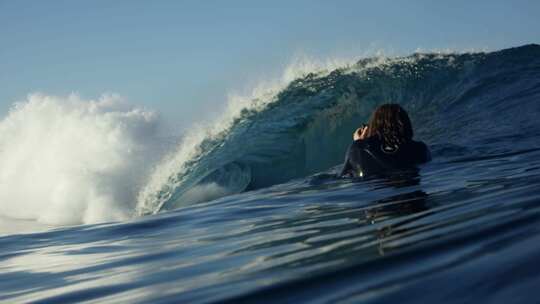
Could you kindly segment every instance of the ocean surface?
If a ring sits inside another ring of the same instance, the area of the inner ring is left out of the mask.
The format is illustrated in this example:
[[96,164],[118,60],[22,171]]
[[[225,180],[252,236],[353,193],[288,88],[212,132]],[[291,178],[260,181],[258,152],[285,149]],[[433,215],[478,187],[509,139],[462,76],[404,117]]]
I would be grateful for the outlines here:
[[[58,97],[35,94],[14,106],[0,124],[0,303],[71,303],[82,302],[179,303],[538,303],[540,292],[540,45],[530,45],[488,53],[426,53],[394,58],[380,57],[364,59],[344,66],[318,70],[285,79],[272,89],[236,103],[215,124],[194,130],[177,140],[163,140],[156,133],[158,121],[153,113],[126,105],[115,95],[88,102],[76,96]],[[417,139],[428,143],[434,160],[420,167],[419,173],[398,172],[385,178],[350,179],[336,177],[355,128],[367,120],[374,107],[385,102],[399,102],[410,114]]]

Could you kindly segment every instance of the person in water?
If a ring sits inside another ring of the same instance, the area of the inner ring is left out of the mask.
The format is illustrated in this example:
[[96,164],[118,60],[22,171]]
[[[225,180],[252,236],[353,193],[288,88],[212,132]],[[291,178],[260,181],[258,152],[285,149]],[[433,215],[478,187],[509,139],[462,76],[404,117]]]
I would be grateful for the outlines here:
[[413,140],[413,129],[408,115],[404,109],[398,104],[383,104],[374,111],[370,119],[368,124],[356,130],[353,134],[353,142],[350,146],[347,152],[345,162],[342,170],[340,176],[363,177],[370,175],[378,175],[394,171],[415,168],[415,165],[427,162],[431,160],[430,151],[425,143]]

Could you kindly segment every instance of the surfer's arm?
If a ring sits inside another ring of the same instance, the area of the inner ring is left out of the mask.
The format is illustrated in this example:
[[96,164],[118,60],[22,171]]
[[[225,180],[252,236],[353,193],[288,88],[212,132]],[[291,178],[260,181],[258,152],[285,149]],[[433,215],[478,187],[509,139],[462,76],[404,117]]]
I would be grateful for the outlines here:
[[354,141],[361,140],[365,139],[367,136],[367,126],[365,125],[360,128],[357,129],[353,134],[353,139]]
[[351,144],[347,150],[343,167],[340,174],[339,173],[339,177],[344,177],[342,176],[348,175],[352,176],[352,172],[353,168],[351,164],[350,155],[351,149],[353,145]]
[[349,159],[346,159],[340,174],[339,173],[339,177],[344,177],[346,175],[350,175],[351,170],[352,168],[348,160]]

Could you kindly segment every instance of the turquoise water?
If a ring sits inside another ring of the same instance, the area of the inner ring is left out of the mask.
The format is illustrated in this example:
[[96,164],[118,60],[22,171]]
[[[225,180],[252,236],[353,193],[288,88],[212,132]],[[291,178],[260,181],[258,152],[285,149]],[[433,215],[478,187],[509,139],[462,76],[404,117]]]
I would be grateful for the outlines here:
[[[392,59],[380,64],[368,59],[355,66],[325,74],[312,74],[288,84],[264,109],[244,111],[220,136],[205,139],[194,156],[140,200],[140,217],[125,221],[67,227],[26,234],[13,233],[0,237],[0,302],[65,303],[87,301],[175,303],[229,302],[392,303],[400,302],[429,303],[532,303],[538,298],[540,249],[540,46],[533,45],[491,53],[438,55],[428,54]],[[420,167],[419,174],[404,173],[378,179],[356,180],[336,178],[354,126],[363,122],[375,105],[389,101],[399,102],[410,112],[418,139],[430,145],[434,161]],[[209,200],[192,195],[209,187],[224,189]]]

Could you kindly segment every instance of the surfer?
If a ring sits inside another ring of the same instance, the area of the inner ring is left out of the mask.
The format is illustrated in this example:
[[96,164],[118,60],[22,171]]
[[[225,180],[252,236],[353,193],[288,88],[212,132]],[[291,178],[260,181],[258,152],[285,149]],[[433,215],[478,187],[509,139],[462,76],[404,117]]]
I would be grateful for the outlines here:
[[363,177],[369,175],[381,174],[386,172],[411,168],[418,164],[431,160],[429,149],[425,143],[413,140],[413,129],[408,115],[404,109],[398,104],[383,104],[374,111],[367,125],[357,129],[353,134],[353,142],[350,146],[347,152],[345,162],[342,170],[340,176]]

